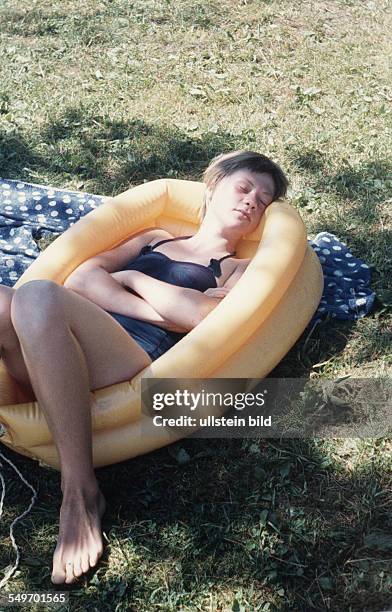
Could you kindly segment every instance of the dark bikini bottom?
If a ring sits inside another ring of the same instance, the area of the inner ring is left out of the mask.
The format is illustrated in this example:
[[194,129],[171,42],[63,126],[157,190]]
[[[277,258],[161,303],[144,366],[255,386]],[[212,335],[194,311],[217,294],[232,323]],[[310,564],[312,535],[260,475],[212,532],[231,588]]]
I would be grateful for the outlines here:
[[152,360],[156,359],[168,350],[186,334],[171,332],[153,324],[130,317],[109,311],[105,311],[109,314],[124,328],[128,333],[148,354]]

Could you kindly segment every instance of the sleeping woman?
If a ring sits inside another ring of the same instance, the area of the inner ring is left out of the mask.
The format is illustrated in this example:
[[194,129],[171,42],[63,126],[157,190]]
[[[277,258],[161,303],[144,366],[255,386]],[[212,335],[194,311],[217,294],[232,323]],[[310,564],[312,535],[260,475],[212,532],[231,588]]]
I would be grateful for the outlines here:
[[244,272],[250,260],[236,258],[236,245],[242,237],[256,229],[267,206],[276,199],[286,195],[288,182],[280,167],[264,155],[250,151],[236,151],[215,157],[202,176],[206,186],[202,223],[196,233],[189,236],[174,237],[162,229],[148,229],[132,236],[118,246],[86,261],[70,275],[63,286],[49,280],[30,281],[16,289],[0,285],[0,349],[4,364],[32,400],[37,400],[44,413],[60,457],[62,499],[59,534],[53,559],[52,582],[70,584],[96,564],[103,551],[101,520],[106,504],[93,468],[90,402],[90,391],[131,379],[202,321],[228,293]]

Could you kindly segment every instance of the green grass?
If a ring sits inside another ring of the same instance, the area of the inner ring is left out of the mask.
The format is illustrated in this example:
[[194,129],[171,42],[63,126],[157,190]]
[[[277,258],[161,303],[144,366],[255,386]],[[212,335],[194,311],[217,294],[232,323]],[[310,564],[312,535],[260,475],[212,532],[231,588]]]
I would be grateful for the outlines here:
[[[263,152],[281,164],[291,181],[290,198],[305,220],[311,236],[324,229],[334,233],[371,266],[378,300],[373,314],[357,322],[327,321],[303,335],[272,375],[292,377],[378,377],[391,375],[391,209],[392,173],[391,2],[351,0],[306,1],[242,0],[238,2],[143,1],[4,1],[0,10],[0,176],[111,195],[144,181],[166,176],[197,180],[214,154],[243,147]],[[391,441],[379,439],[287,440],[188,440],[140,458],[97,471],[109,505],[104,524],[109,541],[99,569],[71,590],[71,610],[217,610],[297,610],[376,611],[392,607],[390,523]],[[51,557],[56,541],[60,502],[58,474],[7,451],[39,490],[38,503],[16,531],[23,552],[19,570],[8,585],[9,590],[50,590]],[[0,568],[14,559],[8,536],[8,523],[27,506],[27,492],[5,467],[11,486],[0,534]],[[181,465],[177,459],[180,449],[186,450],[191,460]]]

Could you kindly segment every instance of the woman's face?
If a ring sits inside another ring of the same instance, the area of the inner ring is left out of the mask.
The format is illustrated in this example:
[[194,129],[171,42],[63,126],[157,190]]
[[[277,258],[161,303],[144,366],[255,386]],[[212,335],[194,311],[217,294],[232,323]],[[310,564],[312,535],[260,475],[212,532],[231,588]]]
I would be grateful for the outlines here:
[[248,234],[256,229],[266,208],[273,200],[275,185],[272,176],[268,173],[259,173],[246,169],[241,169],[219,181],[212,195],[209,191],[210,201],[207,210],[214,213],[226,226],[241,229],[243,234]]

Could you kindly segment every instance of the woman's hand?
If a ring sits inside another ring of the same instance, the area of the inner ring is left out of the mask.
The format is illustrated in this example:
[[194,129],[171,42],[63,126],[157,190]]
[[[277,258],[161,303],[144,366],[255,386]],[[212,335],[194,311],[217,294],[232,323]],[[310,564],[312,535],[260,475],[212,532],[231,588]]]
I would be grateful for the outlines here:
[[229,293],[230,289],[225,287],[219,287],[217,288],[210,288],[205,291],[204,290],[204,295],[211,297],[218,298],[223,298]]

